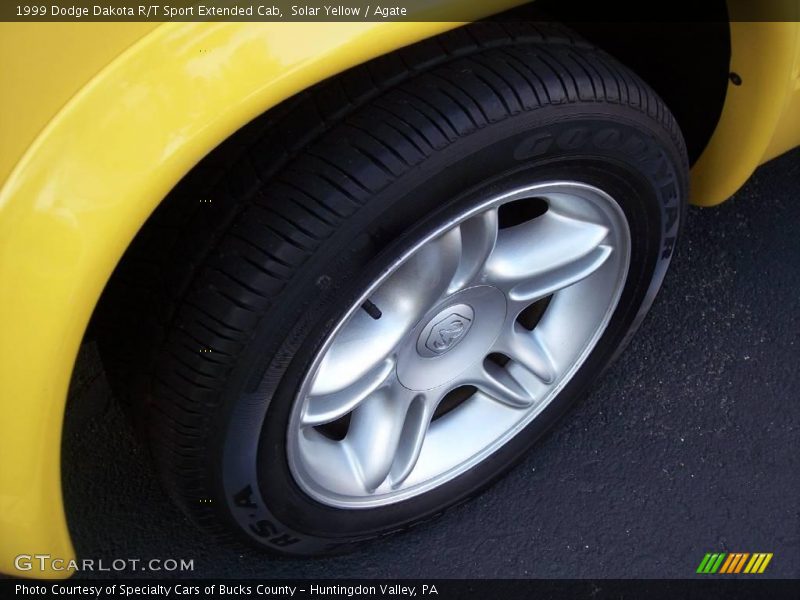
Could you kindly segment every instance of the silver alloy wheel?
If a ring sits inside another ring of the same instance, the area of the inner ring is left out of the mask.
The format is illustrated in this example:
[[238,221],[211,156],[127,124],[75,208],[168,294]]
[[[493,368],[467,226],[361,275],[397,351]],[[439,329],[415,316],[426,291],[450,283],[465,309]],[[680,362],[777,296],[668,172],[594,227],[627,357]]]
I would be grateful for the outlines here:
[[[476,466],[536,418],[580,367],[602,334],[618,302],[627,276],[631,243],[627,222],[619,205],[604,191],[582,183],[558,181],[530,186],[489,199],[445,224],[394,261],[350,308],[322,345],[298,391],[287,431],[288,465],[299,487],[321,503],[342,508],[366,508],[386,505],[421,494]],[[536,199],[546,202],[546,213],[506,228],[499,228],[498,209],[507,203]],[[549,305],[531,330],[517,319],[528,308],[549,298]],[[466,398],[447,412],[437,411],[442,399],[459,393]],[[326,434],[325,425],[344,422],[345,436]]]

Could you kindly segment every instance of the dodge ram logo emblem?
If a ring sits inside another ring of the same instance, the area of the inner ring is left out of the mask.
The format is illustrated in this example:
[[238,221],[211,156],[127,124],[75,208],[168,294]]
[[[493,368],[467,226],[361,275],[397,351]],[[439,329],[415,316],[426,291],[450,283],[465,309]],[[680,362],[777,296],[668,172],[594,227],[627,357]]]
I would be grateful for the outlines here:
[[425,344],[427,349],[436,354],[443,354],[452,348],[462,339],[469,329],[471,325],[471,319],[458,313],[453,313],[433,325],[431,329]]

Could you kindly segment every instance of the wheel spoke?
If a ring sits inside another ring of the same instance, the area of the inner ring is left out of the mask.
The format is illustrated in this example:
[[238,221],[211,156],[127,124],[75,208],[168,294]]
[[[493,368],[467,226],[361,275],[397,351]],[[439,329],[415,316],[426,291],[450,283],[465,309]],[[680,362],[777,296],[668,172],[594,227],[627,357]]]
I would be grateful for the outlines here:
[[390,473],[391,485],[395,488],[401,485],[410,475],[417,463],[433,413],[433,408],[423,395],[418,395],[410,405],[406,413],[404,423],[396,453]]
[[549,211],[542,216],[527,223],[502,231],[498,238],[496,248],[487,262],[486,274],[489,280],[507,291],[511,300],[530,303],[555,291],[573,284],[590,275],[600,267],[612,252],[612,247],[602,243],[610,232],[605,226]]
[[[424,436],[417,413],[415,395],[398,384],[389,388],[383,388],[370,395],[352,414],[349,430],[344,442],[352,456],[366,492],[374,492],[389,476],[399,455],[404,466],[400,467],[399,472],[404,472],[409,464],[412,469],[418,454],[414,449]],[[406,425],[410,413],[411,421],[410,427]]]
[[507,369],[490,361],[485,361],[480,373],[469,382],[491,399],[514,408],[524,408],[530,406],[533,402],[533,397],[512,375]]
[[553,269],[529,280],[515,285],[509,292],[509,298],[514,301],[528,304],[547,296],[558,290],[565,288],[584,279],[589,276],[602,266],[613,251],[612,247],[607,245],[599,245],[586,255],[574,261]]
[[312,395],[308,397],[302,417],[302,425],[317,426],[337,420],[349,413],[361,402],[374,392],[385,382],[395,368],[395,360],[391,357],[384,360],[361,378],[349,386],[341,390],[321,395]]
[[462,250],[462,242],[461,233],[459,227],[455,227],[427,243],[416,251],[380,289],[391,294],[409,287],[416,288],[426,303],[424,309],[428,308],[447,293],[448,287],[459,267]]
[[453,293],[463,288],[476,279],[483,269],[488,258],[494,249],[497,240],[498,230],[498,214],[497,209],[489,209],[467,220],[456,228],[459,233],[461,252],[458,268],[448,288],[448,293]]
[[500,336],[495,345],[495,351],[504,354],[533,374],[544,383],[548,384],[554,382],[556,375],[556,367],[541,335],[537,330],[529,331],[515,322],[511,327],[508,334]]
[[411,330],[426,311],[444,294],[458,267],[460,254],[460,234],[456,228],[427,243],[416,252],[371,295],[369,300],[378,311],[379,318],[362,309],[356,311],[345,324],[322,359],[311,390],[311,396],[321,396],[344,390],[375,369],[390,356],[401,339]]

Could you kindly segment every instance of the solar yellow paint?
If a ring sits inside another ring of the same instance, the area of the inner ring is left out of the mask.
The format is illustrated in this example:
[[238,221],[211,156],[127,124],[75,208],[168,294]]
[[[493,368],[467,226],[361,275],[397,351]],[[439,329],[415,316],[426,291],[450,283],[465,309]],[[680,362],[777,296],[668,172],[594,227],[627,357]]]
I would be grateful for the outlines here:
[[[691,201],[696,205],[711,206],[723,202],[739,189],[750,176],[758,165],[800,143],[800,30],[800,24],[795,22],[732,22],[731,27],[732,54],[730,70],[740,76],[742,83],[738,86],[729,81],[727,95],[720,120],[711,140],[693,168],[691,176]],[[733,19],[741,0],[730,3]],[[756,5],[769,12],[769,1]],[[750,5],[748,14],[752,14],[755,5]]]

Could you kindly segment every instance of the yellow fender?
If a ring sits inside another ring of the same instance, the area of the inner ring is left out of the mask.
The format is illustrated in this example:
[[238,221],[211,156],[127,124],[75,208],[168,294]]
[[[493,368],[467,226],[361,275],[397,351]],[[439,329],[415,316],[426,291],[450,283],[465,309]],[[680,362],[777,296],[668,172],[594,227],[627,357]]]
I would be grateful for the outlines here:
[[[800,25],[796,22],[732,22],[730,71],[741,79],[740,85],[729,82],[724,107],[714,135],[694,166],[691,175],[691,203],[703,206],[712,206],[721,203],[735,193],[751,175],[758,165],[786,151],[800,143]],[[735,6],[731,6],[731,17],[736,18]]]

